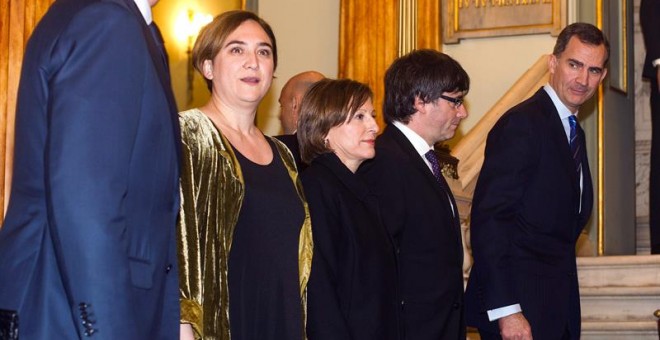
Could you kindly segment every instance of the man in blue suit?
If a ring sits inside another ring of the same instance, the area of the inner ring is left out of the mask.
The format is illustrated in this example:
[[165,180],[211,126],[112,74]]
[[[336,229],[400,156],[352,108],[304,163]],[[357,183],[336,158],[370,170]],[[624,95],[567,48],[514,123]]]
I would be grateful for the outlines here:
[[580,339],[580,306],[575,254],[576,242],[591,213],[593,202],[593,191],[584,134],[577,121],[578,107],[591,98],[607,73],[606,66],[609,55],[609,45],[602,31],[590,24],[576,23],[566,27],[559,35],[553,53],[548,60],[550,82],[531,97],[505,113],[489,133],[485,151],[485,160],[476,185],[471,216],[471,235],[474,263],[465,294],[467,324],[478,328],[482,339],[549,339]]
[[151,21],[151,8],[156,0],[59,0],[51,7],[36,28],[27,45],[18,95],[14,171],[10,202],[4,225],[0,232],[0,320],[18,320],[1,324],[0,339],[20,333],[20,339],[75,339],[85,337],[100,339],[178,339],[179,315],[175,225],[178,208],[178,153],[179,137],[176,113],[164,56],[147,23]]

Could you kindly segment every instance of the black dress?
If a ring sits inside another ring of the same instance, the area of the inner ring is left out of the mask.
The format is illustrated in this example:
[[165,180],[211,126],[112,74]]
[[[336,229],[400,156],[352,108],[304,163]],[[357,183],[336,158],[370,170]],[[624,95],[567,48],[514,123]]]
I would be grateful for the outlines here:
[[304,219],[304,210],[297,193],[272,141],[268,140],[273,152],[273,161],[267,165],[259,165],[247,159],[234,148],[237,159],[242,169],[245,186],[245,195],[234,234],[229,260],[228,270],[230,327],[232,340],[302,339],[303,335],[302,307],[300,297],[298,265],[298,251],[300,228]]
[[301,177],[311,214],[314,242],[314,253],[308,291],[308,311],[307,334],[310,340],[326,339],[331,340],[380,340],[397,339],[399,332],[397,294],[397,268],[394,248],[386,230],[380,220],[377,202],[360,178],[354,174],[332,153],[319,155],[304,172]]

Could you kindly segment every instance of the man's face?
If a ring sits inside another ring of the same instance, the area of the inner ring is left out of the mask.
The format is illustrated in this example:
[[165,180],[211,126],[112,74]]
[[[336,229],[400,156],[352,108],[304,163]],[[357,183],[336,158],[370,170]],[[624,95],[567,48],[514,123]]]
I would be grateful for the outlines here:
[[297,129],[297,124],[298,114],[294,104],[294,97],[290,89],[286,89],[282,91],[279,99],[280,109],[280,115],[279,117],[284,134],[293,134]]
[[597,46],[586,44],[580,41],[578,37],[574,36],[569,41],[565,49],[559,57],[551,55],[549,59],[550,84],[557,94],[562,103],[572,112],[576,112],[582,104],[591,98],[606,75],[607,71],[604,67],[607,52],[604,45]]
[[[441,141],[451,139],[454,135],[461,121],[468,116],[467,108],[462,103],[459,105],[441,97],[437,100],[424,104],[426,113],[425,123],[428,127],[428,132],[429,139],[426,141],[431,145]],[[456,99],[463,99],[464,93],[457,90],[457,92],[446,92],[442,93],[443,96]]]

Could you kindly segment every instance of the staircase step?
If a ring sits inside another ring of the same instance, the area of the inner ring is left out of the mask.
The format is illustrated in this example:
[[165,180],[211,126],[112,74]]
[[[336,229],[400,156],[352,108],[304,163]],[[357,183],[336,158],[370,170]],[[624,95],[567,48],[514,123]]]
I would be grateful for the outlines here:
[[656,286],[660,285],[660,255],[639,255],[635,256],[614,256],[592,257],[577,257],[579,283],[581,287],[628,286],[628,287],[649,286]]
[[648,287],[580,287],[582,318],[583,321],[656,321],[653,312],[660,307],[660,286],[652,286]]
[[581,340],[658,340],[658,334],[657,325],[655,321],[620,321],[616,322],[612,321],[582,321],[582,329]]

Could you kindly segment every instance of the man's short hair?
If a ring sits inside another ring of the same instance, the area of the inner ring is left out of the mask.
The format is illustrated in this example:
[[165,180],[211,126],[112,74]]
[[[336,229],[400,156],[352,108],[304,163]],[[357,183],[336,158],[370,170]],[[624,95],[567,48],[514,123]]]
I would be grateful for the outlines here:
[[385,97],[383,107],[385,120],[389,123],[396,121],[408,123],[412,114],[416,112],[414,105],[416,97],[425,103],[433,102],[438,99],[443,92],[467,92],[469,88],[469,76],[459,63],[444,53],[428,49],[420,49],[412,52],[395,60],[386,71],[385,80]]
[[553,50],[553,54],[558,57],[564,52],[570,40],[575,35],[582,43],[595,46],[605,45],[606,51],[606,57],[604,65],[608,64],[610,53],[610,46],[608,41],[602,31],[592,24],[579,22],[566,26],[561,32],[557,39]]

